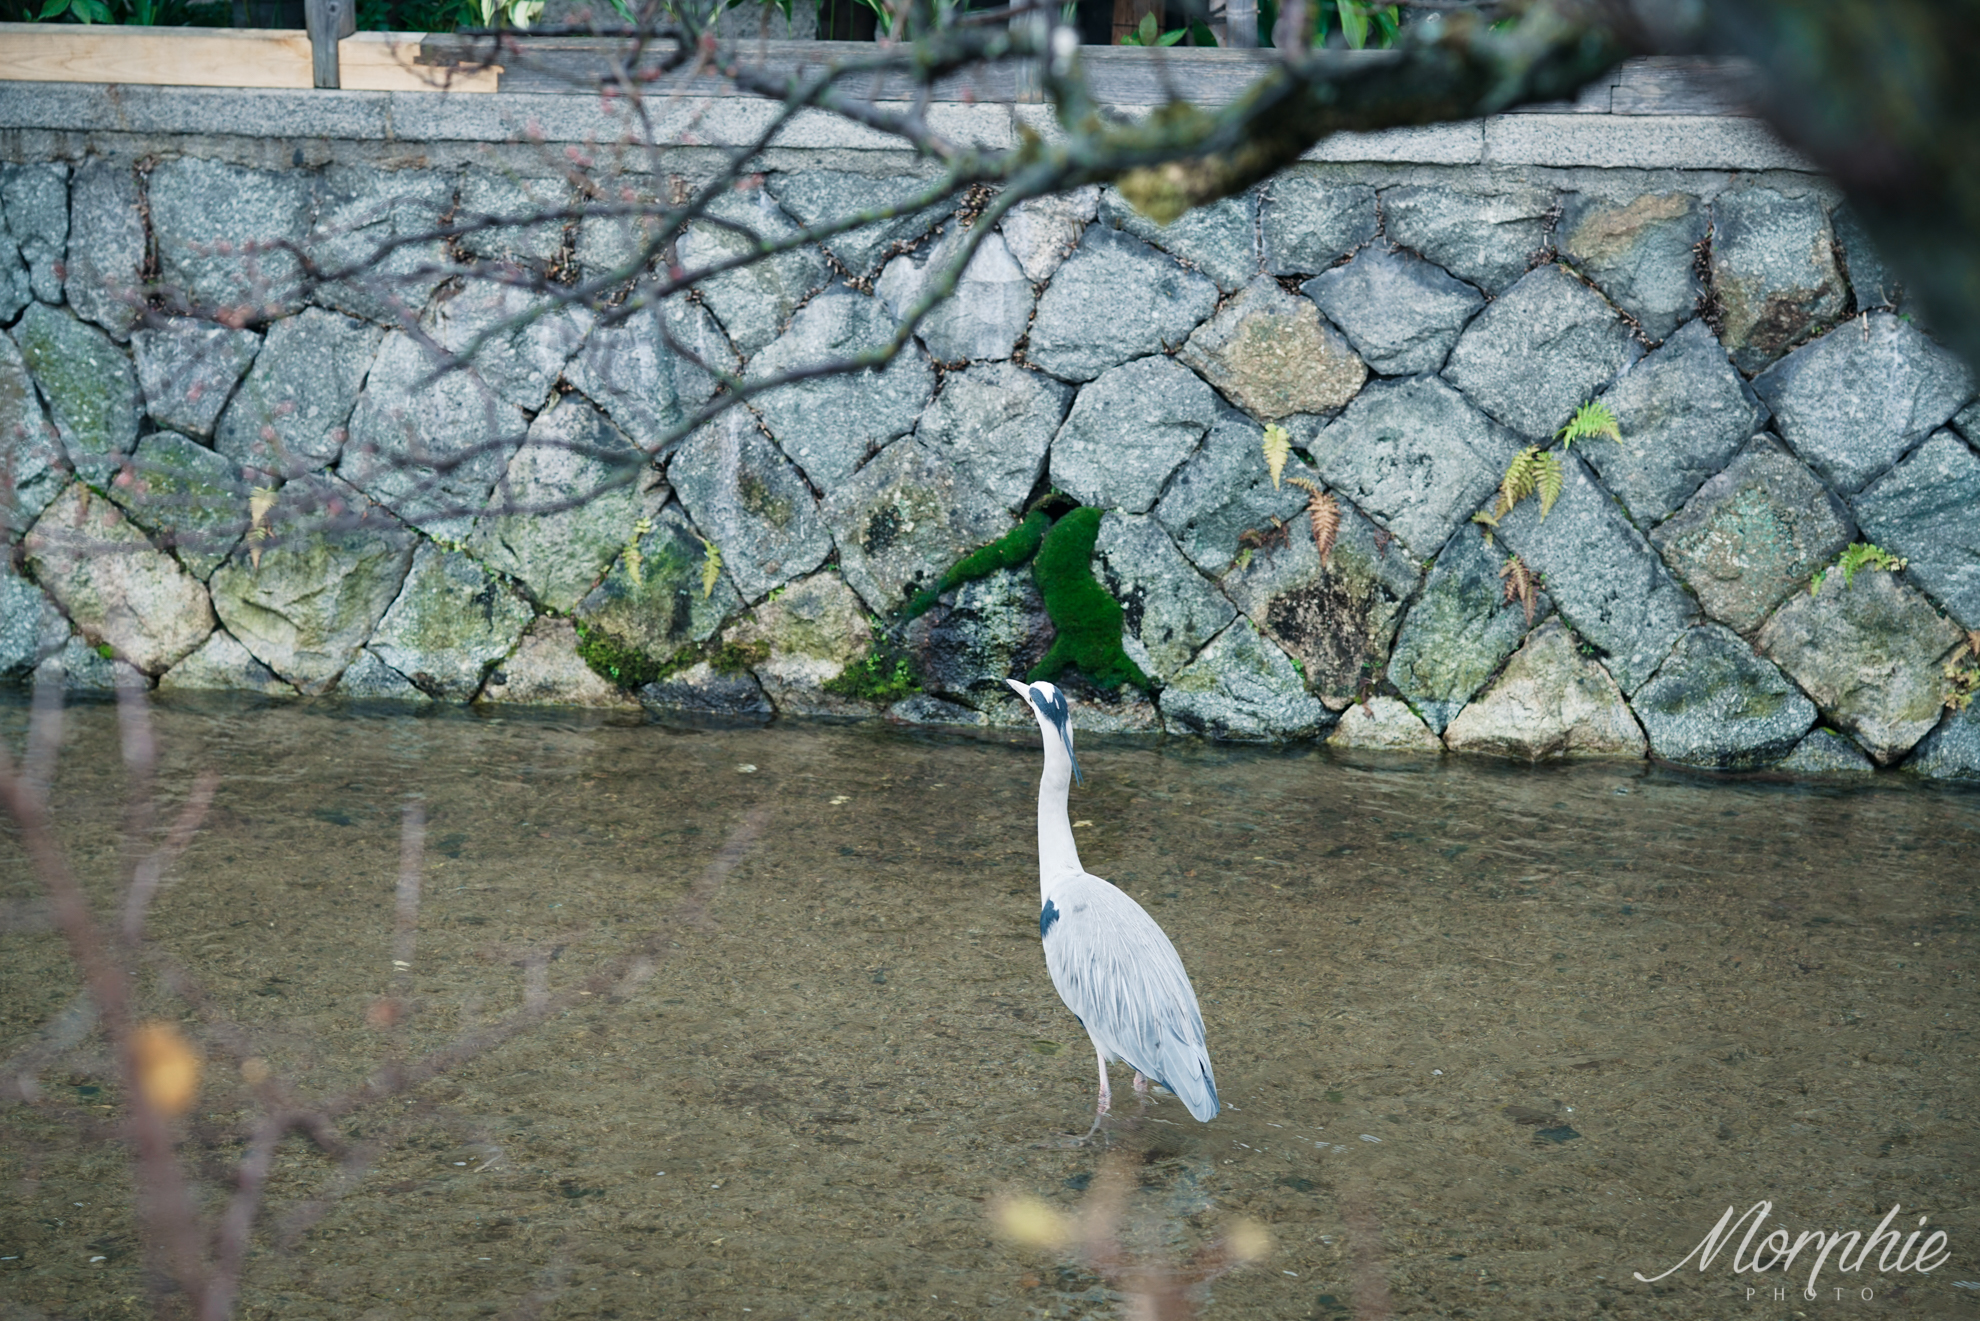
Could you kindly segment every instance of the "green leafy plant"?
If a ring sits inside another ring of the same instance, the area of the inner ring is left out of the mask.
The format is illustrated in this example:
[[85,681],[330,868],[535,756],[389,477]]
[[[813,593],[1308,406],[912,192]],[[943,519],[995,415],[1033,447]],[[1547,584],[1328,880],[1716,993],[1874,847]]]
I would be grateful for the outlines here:
[[1948,685],[1943,704],[1950,709],[1962,711],[1967,710],[1976,695],[1980,695],[1980,629],[1966,632],[1964,643],[1944,662],[1943,673]]
[[1121,44],[1128,46],[1153,47],[1168,47],[1179,43],[1189,33],[1187,28],[1173,30],[1168,32],[1160,32],[1155,15],[1151,13],[1145,15],[1135,30],[1122,37]]
[[709,598],[718,582],[723,565],[721,554],[715,543],[703,536],[704,554],[701,583],[705,599]]
[[1562,441],[1564,453],[1576,439],[1605,436],[1619,443],[1621,439],[1618,419],[1604,402],[1592,400],[1583,404],[1556,436]]
[[[1349,47],[1357,50],[1367,48],[1373,39],[1374,47],[1384,49],[1392,47],[1400,33],[1400,7],[1395,5],[1381,6],[1364,5],[1354,0],[1335,0],[1334,8],[1344,38]],[[1316,5],[1322,29],[1320,36],[1323,41],[1327,5]]]
[[43,9],[30,21],[43,21],[64,17],[83,24],[110,24],[116,21],[109,6],[101,0],[48,0]]
[[[912,34],[909,30],[916,6],[909,0],[859,0],[876,16],[876,26],[880,35],[889,41],[896,41]],[[931,16],[935,27],[939,29],[947,26],[953,14],[968,7],[967,0],[933,0]],[[780,6],[788,16],[788,0],[781,0]]]
[[1542,520],[1546,518],[1565,487],[1565,455],[1576,439],[1602,435],[1621,442],[1620,427],[1615,414],[1602,401],[1590,400],[1578,408],[1570,421],[1555,434],[1561,443],[1560,452],[1538,446],[1528,446],[1515,455],[1502,478],[1497,499],[1492,510],[1473,513],[1472,521],[1484,526],[1487,545],[1492,544],[1493,533],[1500,521],[1528,496],[1539,496]]
[[[1352,49],[1386,49],[1395,45],[1400,33],[1400,5],[1369,5],[1360,0],[1307,0],[1311,27],[1309,41],[1315,47],[1326,46],[1337,32],[1342,43]],[[1277,0],[1261,0],[1258,9],[1258,45],[1273,46],[1281,7]]]
[[642,517],[634,525],[632,534],[623,548],[623,558],[630,579],[634,587],[638,588],[644,586],[643,567],[643,555],[639,546],[640,540],[652,531],[652,519]]
[[479,0],[481,25],[485,27],[507,26],[525,29],[544,9],[546,0]]
[[1872,543],[1851,543],[1838,557],[1832,565],[1814,574],[1809,587],[1811,596],[1818,594],[1828,574],[1837,568],[1842,571],[1846,588],[1852,585],[1855,573],[1862,569],[1873,568],[1896,573],[1908,565],[1907,559],[1895,556]]
[[874,640],[864,656],[850,663],[836,676],[822,685],[825,691],[854,699],[883,703],[897,701],[921,690],[920,680],[911,653],[883,631],[882,620],[871,619]]
[[1564,468],[1560,454],[1535,446],[1530,446],[1521,450],[1511,461],[1502,479],[1494,509],[1489,514],[1482,511],[1473,514],[1472,521],[1485,525],[1489,544],[1492,529],[1523,500],[1537,493],[1540,499],[1542,520],[1548,515],[1564,487]]
[[232,6],[223,0],[97,0],[44,0],[37,9],[35,0],[28,0],[22,5],[0,5],[0,19],[35,22],[62,21],[83,24],[150,26],[192,26],[225,27],[232,22]]

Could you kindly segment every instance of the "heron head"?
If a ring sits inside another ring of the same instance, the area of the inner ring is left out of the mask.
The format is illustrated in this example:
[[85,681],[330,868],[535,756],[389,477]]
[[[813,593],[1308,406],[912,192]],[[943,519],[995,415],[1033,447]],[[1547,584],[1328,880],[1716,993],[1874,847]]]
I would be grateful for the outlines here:
[[1055,736],[1062,742],[1069,760],[1075,782],[1084,784],[1073,749],[1073,740],[1068,701],[1062,691],[1049,682],[1026,683],[1006,678],[1007,685],[1028,704],[1048,741]]

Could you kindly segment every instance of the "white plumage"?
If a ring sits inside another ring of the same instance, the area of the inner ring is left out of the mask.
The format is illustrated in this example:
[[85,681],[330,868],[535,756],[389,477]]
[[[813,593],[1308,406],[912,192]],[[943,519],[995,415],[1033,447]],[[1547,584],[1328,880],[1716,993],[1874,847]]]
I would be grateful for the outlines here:
[[1068,788],[1079,772],[1073,752],[1070,713],[1064,696],[1050,683],[1025,684],[1006,681],[1029,705],[1043,733],[1045,760],[1038,805],[1041,901],[1040,928],[1048,970],[1061,997],[1088,1032],[1098,1055],[1100,1086],[1098,1113],[1106,1113],[1112,1103],[1106,1063],[1116,1057],[1136,1070],[1135,1089],[1142,1092],[1151,1078],[1176,1095],[1197,1120],[1209,1121],[1219,1108],[1201,1013],[1183,963],[1164,931],[1130,896],[1080,866],[1067,812]]

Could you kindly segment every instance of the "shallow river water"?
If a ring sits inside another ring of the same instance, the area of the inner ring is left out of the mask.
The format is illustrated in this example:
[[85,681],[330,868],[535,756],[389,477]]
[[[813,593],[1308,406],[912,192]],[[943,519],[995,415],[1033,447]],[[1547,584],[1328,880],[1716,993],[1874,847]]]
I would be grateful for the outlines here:
[[[940,735],[828,724],[717,731],[526,716],[356,716],[327,707],[164,707],[156,715],[168,799],[207,767],[223,776],[208,821],[156,905],[151,935],[201,994],[200,1008],[146,990],[207,1052],[205,1087],[181,1128],[186,1161],[221,1180],[257,1107],[241,1059],[307,1099],[356,1086],[396,1049],[416,1058],[545,994],[570,998],[540,1026],[338,1126],[371,1159],[357,1179],[298,1137],[281,1148],[241,1310],[251,1317],[1101,1317],[1121,1314],[1132,1281],[1082,1253],[1003,1238],[995,1208],[1015,1196],[1113,1226],[1128,1259],[1186,1270],[1242,1221],[1264,1226],[1270,1248],[1193,1295],[1205,1317],[1980,1316],[1974,1010],[1980,795],[1886,779],[1848,787],[1686,777],[1634,763],[1541,767],[1086,739],[1072,807],[1085,866],[1137,897],[1173,937],[1201,997],[1225,1112],[1205,1126],[1160,1090],[1140,1106],[1116,1067],[1114,1117],[1083,1147],[1095,1089],[1091,1048],[1051,988],[1038,944],[1034,734]],[[41,1101],[0,1106],[0,1315],[115,1318],[150,1312],[101,1044],[88,1040],[40,1076]],[[1686,1256],[1728,1209],[1763,1201],[1773,1229],[1869,1232],[1898,1203],[1897,1228],[1945,1231],[1947,1262],[1934,1271],[1822,1268],[1734,1273],[1732,1251],[1643,1284]],[[78,986],[10,825],[0,845],[0,1061],[32,1047]],[[124,793],[113,708],[73,708],[54,796],[76,864],[109,907]],[[415,793],[428,816],[416,953],[393,971],[401,807]],[[650,978],[579,988],[658,929]],[[0,734],[18,754],[27,714],[0,708]],[[1128,1187],[1116,1217],[1098,1210],[1111,1179]],[[412,1010],[391,1026],[395,977]]]

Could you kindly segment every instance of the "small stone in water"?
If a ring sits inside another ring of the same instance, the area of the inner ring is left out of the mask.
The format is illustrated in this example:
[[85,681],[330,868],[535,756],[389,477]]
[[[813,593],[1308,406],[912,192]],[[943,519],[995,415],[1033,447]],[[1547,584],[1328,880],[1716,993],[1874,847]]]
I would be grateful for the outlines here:
[[754,764],[745,763],[736,765],[737,772],[747,774],[756,772],[758,768]]

